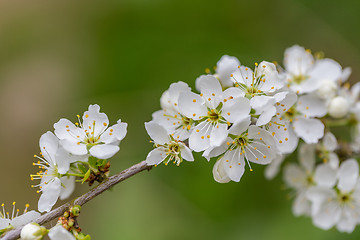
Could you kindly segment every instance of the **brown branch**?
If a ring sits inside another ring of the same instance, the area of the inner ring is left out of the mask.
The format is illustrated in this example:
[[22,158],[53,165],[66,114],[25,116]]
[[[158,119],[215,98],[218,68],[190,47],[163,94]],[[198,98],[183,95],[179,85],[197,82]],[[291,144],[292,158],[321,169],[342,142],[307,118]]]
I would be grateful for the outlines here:
[[[148,166],[145,161],[143,161],[115,175],[111,176],[108,180],[79,197],[74,200],[70,201],[55,209],[41,216],[33,222],[35,222],[41,225],[50,221],[60,216],[70,207],[74,205],[83,205],[97,196],[120,182],[121,182],[132,176],[145,170],[150,170],[152,166]],[[6,235],[0,239],[4,240],[14,240],[19,238],[21,233],[22,227],[20,227],[7,232]]]

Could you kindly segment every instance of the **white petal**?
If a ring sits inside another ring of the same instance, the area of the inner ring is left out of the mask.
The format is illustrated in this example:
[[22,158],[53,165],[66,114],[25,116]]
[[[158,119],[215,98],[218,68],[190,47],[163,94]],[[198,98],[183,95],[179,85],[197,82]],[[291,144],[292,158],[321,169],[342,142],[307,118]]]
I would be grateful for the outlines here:
[[265,176],[267,180],[271,180],[279,173],[281,165],[285,158],[285,156],[281,155],[277,155],[273,160],[265,169]]
[[316,145],[314,144],[306,144],[304,143],[300,145],[298,154],[298,158],[301,165],[305,170],[311,173],[313,171],[315,164],[316,159],[315,157]]
[[215,164],[213,168],[213,176],[215,180],[216,181],[220,183],[226,183],[230,181],[231,180],[228,176],[224,168],[224,158],[220,158]]
[[191,92],[185,92],[180,94],[179,99],[179,103],[178,103],[181,114],[182,114],[187,117],[195,120],[199,120],[202,117],[207,116],[207,108],[206,108],[204,99],[199,95]]
[[204,157],[205,157],[209,162],[212,157],[216,157],[222,154],[227,150],[229,146],[225,143],[233,141],[229,136],[224,142],[224,143],[217,147],[210,147],[205,150],[202,155]]
[[336,138],[331,132],[327,132],[324,137],[323,140],[323,144],[325,148],[329,151],[334,151],[337,147],[337,142]]
[[276,108],[273,106],[271,106],[264,111],[263,112],[259,117],[256,123],[256,126],[261,126],[266,124],[270,122],[272,118],[276,113]]
[[280,101],[279,100],[281,99],[280,97],[276,95],[273,97],[278,98],[280,99],[278,100],[277,99],[276,109],[277,107],[277,112],[281,113],[285,111],[282,110],[284,109],[288,110],[289,109],[296,103],[298,98],[296,93],[290,91],[286,94],[285,98]]
[[79,136],[79,139],[83,139],[85,136],[85,134],[83,130],[75,126],[72,122],[67,119],[61,119],[56,123],[54,125],[55,131],[54,131],[56,136],[60,139],[68,139],[73,141],[77,141],[77,136]]
[[88,109],[88,111],[84,112],[83,118],[83,122],[82,124],[84,129],[88,129],[92,132],[94,132],[94,135],[97,136],[106,129],[109,124],[108,116],[104,113],[100,113],[100,106],[96,104],[94,105],[90,105]]
[[309,144],[313,143],[317,143],[319,139],[323,137],[324,133],[324,125],[320,120],[316,119],[308,119],[301,117],[298,118],[298,119],[294,121],[293,125],[295,129],[294,130],[297,135],[302,138],[305,142]]
[[340,207],[333,201],[331,202],[325,202],[321,209],[317,214],[313,216],[313,221],[314,225],[324,230],[328,230],[336,224],[340,217],[341,211]]
[[68,152],[62,147],[60,147],[57,152],[55,157],[56,161],[56,164],[58,168],[58,172],[61,174],[63,174],[67,173],[70,167],[70,164],[73,160]]
[[348,159],[341,164],[338,173],[338,177],[339,181],[337,187],[343,192],[348,192],[354,189],[355,186],[357,182],[359,175],[359,166],[357,161],[353,159]]
[[299,216],[303,215],[308,216],[311,214],[311,203],[306,197],[306,191],[300,191],[300,192],[296,197],[293,203],[293,205],[292,210],[295,216]]
[[300,190],[306,187],[307,183],[306,178],[307,180],[307,176],[303,169],[298,166],[299,165],[293,164],[289,164],[285,166],[284,171],[284,175],[283,175],[285,183],[289,186],[296,189]]
[[254,142],[245,147],[245,156],[247,160],[255,163],[265,165],[270,163],[275,157],[277,152],[272,149],[268,148],[268,146],[256,141],[254,141]]
[[250,112],[250,104],[249,99],[241,97],[237,97],[239,98],[235,98],[231,101],[224,102],[223,109],[222,107],[223,114],[222,114],[225,119],[230,122],[233,123],[237,122],[243,119],[248,117]]
[[66,229],[61,226],[63,225],[58,225],[50,229],[50,230],[48,235],[51,240],[75,240],[75,237],[68,231]]
[[344,232],[351,233],[353,232],[357,224],[358,217],[354,217],[355,214],[355,216],[359,213],[357,213],[350,207],[346,205],[345,205],[342,210],[342,215],[336,226],[336,227],[340,232]]
[[331,188],[335,185],[337,178],[337,170],[332,168],[329,164],[321,164],[316,167],[314,178],[315,182],[321,187],[326,187]]
[[269,107],[274,105],[276,100],[274,97],[270,96],[255,96],[250,99],[250,103],[251,107],[255,110],[257,114],[261,114],[261,113],[269,108]]
[[61,189],[60,196],[59,195],[60,200],[68,199],[73,192],[75,188],[75,177],[73,176],[65,176],[60,179],[63,185]]
[[4,229],[8,227],[10,223],[10,220],[6,219],[4,219],[0,217],[0,230]]
[[227,99],[225,100],[230,101],[238,97],[244,97],[245,95],[245,93],[241,90],[239,88],[233,87],[229,87],[231,88],[226,89],[222,94],[223,99]]
[[240,155],[240,148],[238,148],[232,151],[228,151],[224,154],[223,159],[224,159],[223,166],[225,170],[226,174],[232,181],[239,182],[244,172],[245,168],[244,155]]
[[89,151],[91,155],[97,158],[102,159],[107,159],[112,157],[120,150],[119,146],[110,144],[100,144],[102,145],[98,145],[91,147]]
[[227,138],[228,134],[228,128],[227,124],[220,124],[220,123],[213,127],[210,136],[210,146],[220,146],[224,141]]
[[336,196],[335,190],[323,187],[310,187],[306,192],[306,197],[312,202],[311,209],[312,207],[311,212],[312,216],[314,216],[318,214],[322,207],[324,203],[330,200],[335,198]]
[[157,165],[163,161],[167,156],[164,148],[161,147],[159,148],[154,149],[147,155],[146,162],[149,165]]
[[286,49],[285,52],[284,61],[284,65],[287,71],[294,75],[298,75],[306,73],[312,67],[314,60],[313,56],[302,47],[298,46],[299,45],[295,45],[291,47]]
[[33,221],[41,216],[41,214],[33,210],[28,212],[27,212],[19,216],[14,218],[11,222],[11,225],[15,227],[16,228],[24,225],[29,223]]
[[285,125],[286,131],[288,134],[288,140],[285,139],[282,144],[277,144],[277,147],[280,152],[284,154],[289,154],[295,151],[296,147],[297,149],[299,139],[288,122]]
[[99,141],[107,144],[112,143],[119,141],[120,141],[126,136],[127,132],[127,123],[121,122],[121,120],[118,120],[117,124],[114,125],[108,128],[105,132],[101,134]]
[[273,137],[269,132],[262,128],[252,125],[251,125],[248,130],[248,138],[250,139],[254,139],[262,141],[267,145],[271,147],[271,151],[275,151],[276,150],[274,138]]
[[333,153],[329,153],[329,165],[334,169],[338,169],[339,165],[339,159],[337,155],[338,154]]
[[225,55],[221,57],[221,58],[217,63],[216,71],[223,87],[229,87],[233,85],[233,83],[230,78],[230,74],[235,71],[240,64],[240,62],[237,58],[232,56]]
[[326,59],[321,59],[316,61],[314,66],[310,72],[309,70],[309,74],[310,78],[317,79],[323,79],[335,82],[335,81],[339,80],[342,74],[342,68],[339,63],[331,59],[325,58]]
[[189,137],[189,146],[193,151],[198,152],[205,150],[210,147],[210,135],[213,127],[210,122],[204,121],[202,122],[196,126],[194,128],[192,132]]
[[50,182],[42,188],[42,194],[40,197],[38,204],[38,210],[41,212],[45,212],[43,211],[49,212],[54,204],[55,204],[60,194],[61,188],[61,183],[60,179],[56,178],[54,178],[54,180]]
[[41,136],[39,143],[40,147],[40,151],[41,151],[45,159],[49,161],[54,164],[56,164],[55,159],[55,155],[58,149],[59,143],[59,139],[51,132],[49,131],[47,132]]
[[67,139],[64,139],[60,140],[60,143],[65,150],[72,154],[77,155],[84,155],[88,153],[86,145],[81,143],[72,141]]
[[168,92],[169,90],[169,95],[170,101],[175,109],[177,108],[178,99],[180,94],[183,92],[190,92],[191,90],[191,88],[185,83],[181,81],[178,82],[174,83],[173,82],[170,86]]
[[298,101],[297,110],[303,114],[307,117],[323,117],[327,112],[327,107],[324,101],[316,96],[312,94],[307,94],[309,95],[304,95],[300,97]]
[[187,161],[194,161],[194,158],[192,152],[185,144],[179,143],[181,151],[181,157]]
[[163,145],[164,144],[169,142],[170,140],[169,135],[166,130],[165,128],[154,122],[146,122],[145,125],[146,130],[151,139],[153,139],[155,143]]
[[246,117],[248,118],[243,119],[240,121],[233,124],[229,130],[229,133],[233,135],[239,136],[240,135],[248,129],[251,122],[250,121],[250,117]]

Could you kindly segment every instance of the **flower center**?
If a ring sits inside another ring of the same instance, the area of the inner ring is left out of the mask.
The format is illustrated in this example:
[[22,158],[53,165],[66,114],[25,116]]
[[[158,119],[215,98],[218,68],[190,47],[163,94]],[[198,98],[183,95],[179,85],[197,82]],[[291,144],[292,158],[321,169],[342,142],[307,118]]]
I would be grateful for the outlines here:
[[296,84],[300,84],[301,83],[308,78],[307,76],[300,74],[301,75],[293,76],[293,80],[292,78],[293,82],[295,82]]

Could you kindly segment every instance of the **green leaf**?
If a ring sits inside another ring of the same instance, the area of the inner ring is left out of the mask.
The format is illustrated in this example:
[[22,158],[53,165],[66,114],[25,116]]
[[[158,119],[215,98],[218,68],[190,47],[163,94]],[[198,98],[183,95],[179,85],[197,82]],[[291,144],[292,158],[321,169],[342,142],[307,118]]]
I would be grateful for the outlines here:
[[77,165],[79,170],[80,170],[81,173],[85,174],[87,172],[87,168],[83,165],[81,164],[79,164]]
[[96,163],[96,166],[104,166],[107,162],[107,160],[103,159],[98,159]]
[[91,171],[90,169],[89,169],[84,176],[83,181],[82,179],[82,184],[89,178]]

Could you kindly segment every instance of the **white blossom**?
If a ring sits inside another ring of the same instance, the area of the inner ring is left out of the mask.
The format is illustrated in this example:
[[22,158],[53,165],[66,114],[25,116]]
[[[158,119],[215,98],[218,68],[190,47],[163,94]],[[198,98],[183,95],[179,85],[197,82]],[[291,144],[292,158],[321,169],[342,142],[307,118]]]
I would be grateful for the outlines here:
[[168,133],[165,128],[158,124],[154,122],[145,123],[145,127],[149,135],[154,142],[156,148],[149,153],[146,159],[146,163],[149,165],[157,165],[164,161],[166,166],[169,162],[173,162],[178,166],[184,159],[188,161],[194,161],[194,159],[191,150],[182,142],[175,139],[170,135]]
[[47,229],[43,227],[38,224],[33,222],[26,225],[22,228],[20,236],[21,236],[21,240],[39,240],[43,239],[44,235],[47,233]]
[[348,113],[349,109],[349,102],[344,97],[338,96],[337,96],[330,101],[328,109],[329,109],[329,114],[331,117],[338,118],[343,118]]
[[5,204],[1,204],[2,210],[1,212],[0,210],[0,230],[7,228],[16,228],[24,225],[35,220],[36,219],[42,215],[34,210],[28,211],[29,204],[26,204],[23,213],[20,213],[20,209],[16,209],[16,204],[17,203],[13,202],[13,207],[11,212],[10,213],[5,211]]
[[66,119],[61,119],[56,123],[54,124],[55,132],[65,150],[75,155],[85,155],[89,154],[100,159],[107,159],[111,157],[119,151],[119,142],[126,136],[127,130],[127,123],[123,123],[120,119],[115,125],[108,127],[109,123],[108,116],[104,113],[100,113],[100,106],[95,104],[96,105],[90,105],[88,111],[85,112],[82,117],[83,121],[81,123],[79,115],[79,123],[74,124]]
[[52,240],[76,240],[74,236],[68,231],[60,225],[54,226],[56,227],[51,228],[48,234],[49,238]]

